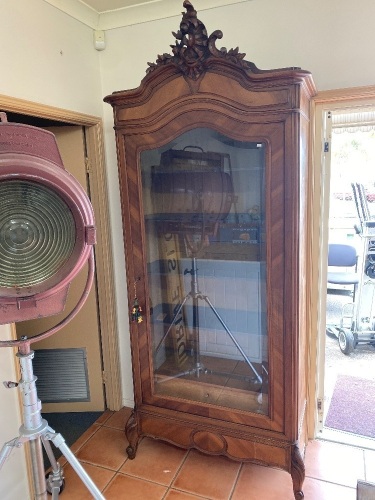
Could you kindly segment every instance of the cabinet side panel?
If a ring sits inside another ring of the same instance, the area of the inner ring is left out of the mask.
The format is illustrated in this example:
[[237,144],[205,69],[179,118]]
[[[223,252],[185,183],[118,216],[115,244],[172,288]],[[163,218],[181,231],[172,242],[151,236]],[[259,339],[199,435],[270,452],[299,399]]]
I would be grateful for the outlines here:
[[309,130],[309,120],[302,114],[300,120],[300,184],[301,194],[300,217],[301,222],[300,231],[300,250],[301,254],[300,265],[300,301],[299,305],[300,311],[298,358],[299,387],[298,388],[298,439],[301,452],[303,453],[307,440],[307,427],[306,423],[307,415],[306,409],[307,399],[307,364],[308,352],[307,303],[308,297],[307,288],[309,284],[307,282],[309,262],[307,260],[307,241],[306,237],[308,224],[307,217],[307,197],[308,175],[308,152]]

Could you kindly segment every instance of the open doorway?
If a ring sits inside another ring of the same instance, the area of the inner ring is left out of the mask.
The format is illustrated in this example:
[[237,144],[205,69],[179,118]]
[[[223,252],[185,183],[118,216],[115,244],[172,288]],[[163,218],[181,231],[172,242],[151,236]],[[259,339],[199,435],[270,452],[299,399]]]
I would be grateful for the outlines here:
[[[330,111],[327,116],[329,121],[326,133],[326,152],[330,154],[326,165],[329,177],[326,181],[329,187],[323,217],[328,217],[327,238],[328,265],[327,270],[325,321],[326,325],[325,338],[321,345],[323,351],[321,358],[323,377],[323,393],[321,397],[324,402],[321,421],[320,438],[367,448],[375,449],[375,323],[374,313],[375,291],[375,276],[371,271],[371,254],[369,262],[369,251],[375,243],[375,227],[373,239],[364,219],[363,210],[368,210],[364,217],[369,221],[374,220],[375,206],[375,109],[365,107]],[[333,251],[352,249],[356,257],[353,268],[348,262],[343,268],[332,259]],[[346,285],[331,273],[344,272],[346,277],[350,276]]]

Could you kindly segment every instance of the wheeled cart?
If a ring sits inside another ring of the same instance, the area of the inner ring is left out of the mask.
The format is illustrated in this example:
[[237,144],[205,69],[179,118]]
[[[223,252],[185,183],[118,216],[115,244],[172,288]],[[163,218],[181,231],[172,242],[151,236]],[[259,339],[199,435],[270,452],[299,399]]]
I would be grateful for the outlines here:
[[371,344],[375,346],[375,228],[375,219],[371,217],[368,206],[363,185],[358,183],[353,183],[352,187],[360,224],[359,226],[355,226],[357,234],[361,237],[361,248],[358,266],[359,282],[352,301],[346,304],[342,307],[340,325],[327,325],[326,330],[327,334],[337,336],[340,349],[346,355],[350,355],[359,344]]

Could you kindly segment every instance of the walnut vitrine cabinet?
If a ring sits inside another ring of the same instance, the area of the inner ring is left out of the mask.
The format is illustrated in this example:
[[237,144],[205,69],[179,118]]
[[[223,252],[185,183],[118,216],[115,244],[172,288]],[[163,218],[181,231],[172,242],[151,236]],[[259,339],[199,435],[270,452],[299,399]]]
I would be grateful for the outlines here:
[[140,437],[151,436],[185,448],[195,448],[207,454],[222,454],[232,459],[279,467],[291,473],[295,498],[303,498],[302,485],[304,478],[303,456],[307,440],[306,418],[306,292],[304,284],[306,265],[306,205],[309,117],[309,102],[315,92],[311,73],[297,68],[261,71],[237,50],[217,49],[216,42],[223,35],[217,30],[210,37],[188,1],[171,55],[164,54],[151,64],[138,89],[115,92],[104,100],[113,106],[117,146],[128,286],[135,406],[126,428],[129,457],[134,459]]

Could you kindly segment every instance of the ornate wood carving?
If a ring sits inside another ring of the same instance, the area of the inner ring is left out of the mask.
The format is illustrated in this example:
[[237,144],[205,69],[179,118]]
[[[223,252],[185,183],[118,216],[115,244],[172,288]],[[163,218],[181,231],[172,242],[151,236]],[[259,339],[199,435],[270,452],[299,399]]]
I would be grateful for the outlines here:
[[292,447],[291,468],[291,473],[293,484],[294,495],[296,500],[300,500],[304,498],[304,495],[302,491],[302,487],[305,477],[305,467],[303,459],[298,445],[296,444]]
[[125,433],[129,443],[128,447],[126,449],[129,459],[134,459],[135,457],[138,446],[140,435],[139,437],[137,418],[136,420],[135,411],[132,412],[126,424]]
[[222,38],[223,34],[220,30],[216,30],[209,37],[204,25],[197,17],[197,13],[190,1],[185,0],[183,5],[186,9],[181,22],[179,32],[172,32],[176,39],[175,45],[171,45],[173,55],[165,53],[158,56],[156,63],[148,63],[149,67],[147,73],[154,71],[157,67],[169,64],[173,64],[179,68],[186,77],[196,80],[203,74],[206,69],[208,60],[212,58],[222,59],[242,68],[256,70],[255,66],[244,59],[246,53],[240,53],[238,48],[228,50],[225,48],[217,49],[216,45],[216,41]]

